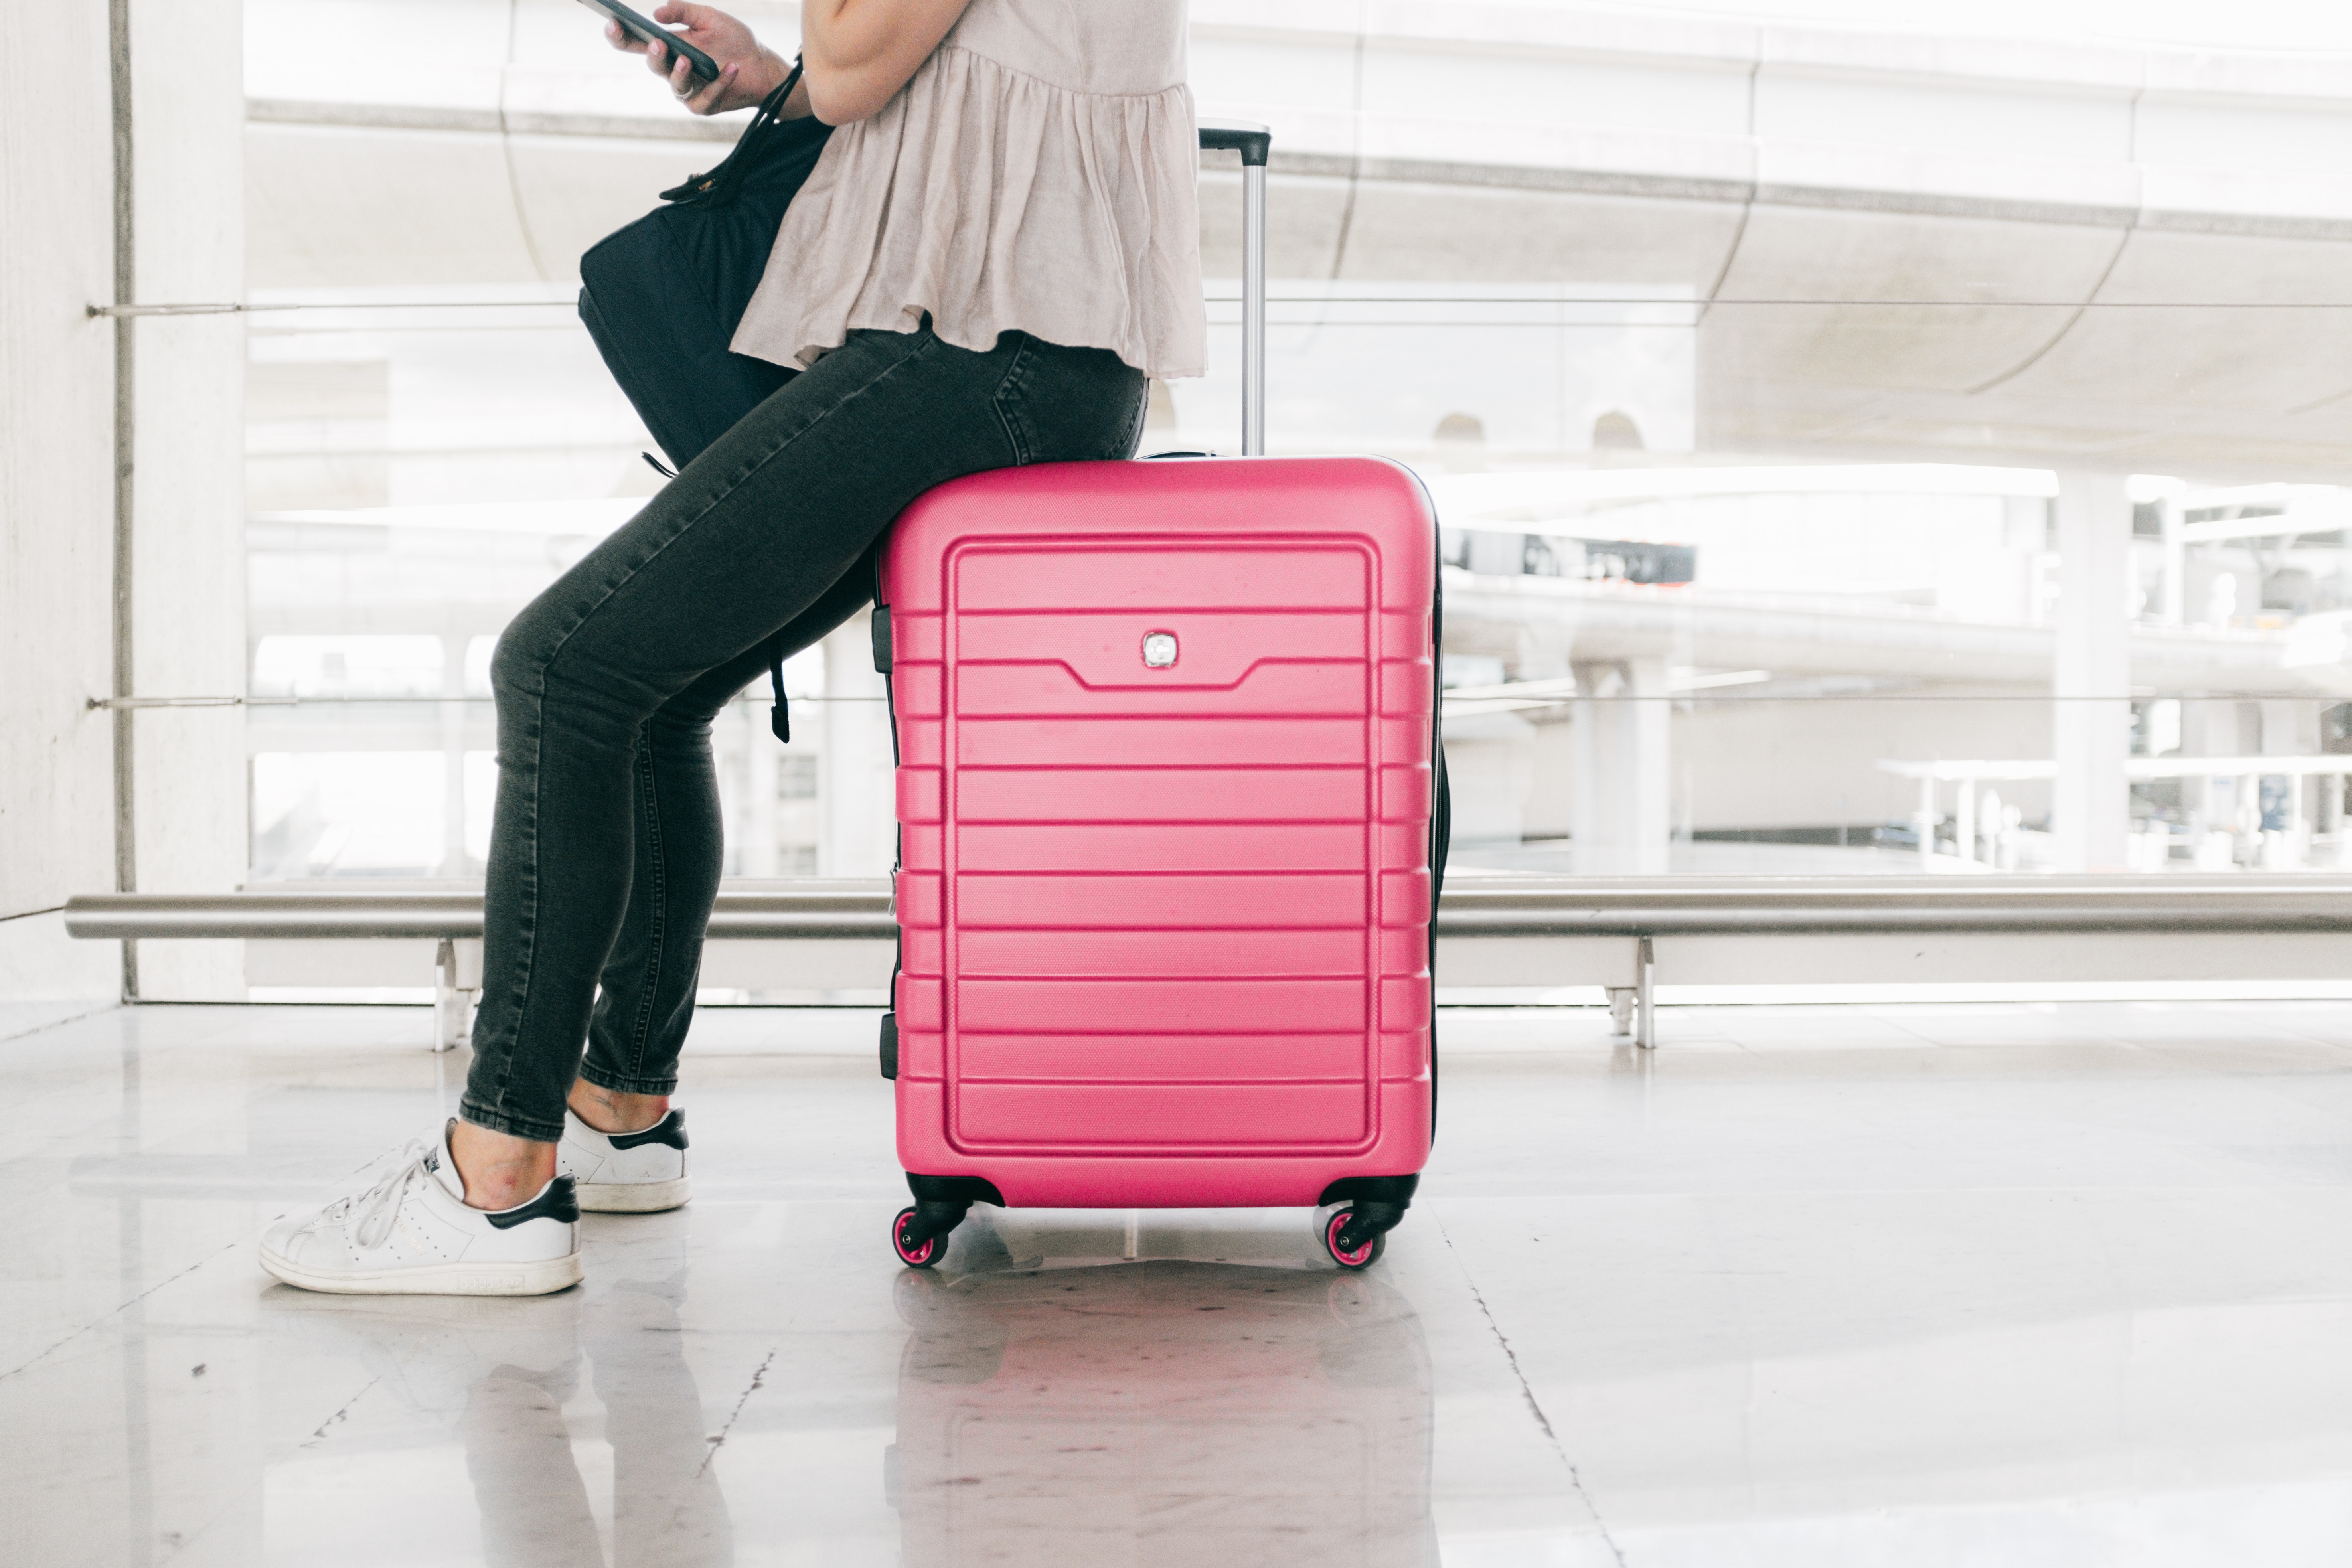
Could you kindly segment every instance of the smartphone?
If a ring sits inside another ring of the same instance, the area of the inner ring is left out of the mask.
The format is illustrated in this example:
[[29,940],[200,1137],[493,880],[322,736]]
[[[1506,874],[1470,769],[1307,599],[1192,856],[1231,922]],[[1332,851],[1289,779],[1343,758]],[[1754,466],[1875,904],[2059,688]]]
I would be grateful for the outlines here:
[[717,79],[719,67],[706,54],[661,25],[615,0],[579,0],[582,5],[618,24],[627,34],[646,44],[659,42],[671,51],[672,64],[678,56],[688,60],[691,76],[704,82]]

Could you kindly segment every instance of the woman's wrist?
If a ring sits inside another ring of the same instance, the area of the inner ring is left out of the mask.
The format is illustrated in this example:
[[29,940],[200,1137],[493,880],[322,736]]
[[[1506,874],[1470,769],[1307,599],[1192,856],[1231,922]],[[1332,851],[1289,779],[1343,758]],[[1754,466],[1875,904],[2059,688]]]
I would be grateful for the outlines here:
[[783,83],[790,72],[791,63],[763,44],[759,47],[756,59],[745,67],[737,80],[754,105],[763,101]]

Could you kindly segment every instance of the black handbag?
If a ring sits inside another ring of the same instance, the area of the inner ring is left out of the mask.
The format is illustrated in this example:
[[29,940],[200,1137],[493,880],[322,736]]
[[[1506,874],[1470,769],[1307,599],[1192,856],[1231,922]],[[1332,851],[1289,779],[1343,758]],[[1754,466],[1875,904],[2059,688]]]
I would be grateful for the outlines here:
[[675,468],[681,468],[796,373],[732,352],[728,347],[765,269],[787,206],[812,172],[833,130],[812,117],[782,121],[777,114],[802,76],[797,62],[782,85],[769,96],[728,157],[715,168],[660,194],[665,205],[596,243],[581,258],[580,314],[612,374]]
[[[581,258],[580,315],[613,375],[675,468],[646,458],[670,478],[798,373],[788,368],[731,352],[729,345],[768,264],[787,206],[809,176],[833,131],[812,116],[785,121],[777,116],[803,73],[797,61],[782,85],[768,96],[729,156],[713,169],[659,194],[665,205],[598,242]],[[780,658],[772,658],[772,728],[780,741],[790,740]]]

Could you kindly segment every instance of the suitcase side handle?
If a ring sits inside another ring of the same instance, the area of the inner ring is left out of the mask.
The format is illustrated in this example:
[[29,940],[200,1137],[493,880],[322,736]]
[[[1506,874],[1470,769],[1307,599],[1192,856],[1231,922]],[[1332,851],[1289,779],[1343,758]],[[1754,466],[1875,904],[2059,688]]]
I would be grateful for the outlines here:
[[1259,122],[1205,119],[1199,122],[1199,141],[1202,150],[1231,150],[1242,154],[1244,180],[1244,299],[1243,455],[1262,455],[1265,449],[1265,177],[1270,148],[1270,129]]

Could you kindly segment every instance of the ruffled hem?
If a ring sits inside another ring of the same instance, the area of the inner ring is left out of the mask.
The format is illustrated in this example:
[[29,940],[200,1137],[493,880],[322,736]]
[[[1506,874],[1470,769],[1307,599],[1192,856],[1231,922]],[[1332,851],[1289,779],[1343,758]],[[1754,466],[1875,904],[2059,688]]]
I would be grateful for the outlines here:
[[1205,321],[1199,267],[1196,133],[1189,89],[1181,84],[1152,94],[1105,96],[1056,87],[952,44],[940,49],[881,112],[835,132],[811,178],[789,207],[765,273],[731,343],[738,353],[803,369],[857,330],[914,330],[927,312],[942,341],[982,352],[1015,329],[1061,345],[1104,348],[1156,379],[1200,376],[1205,357]]

